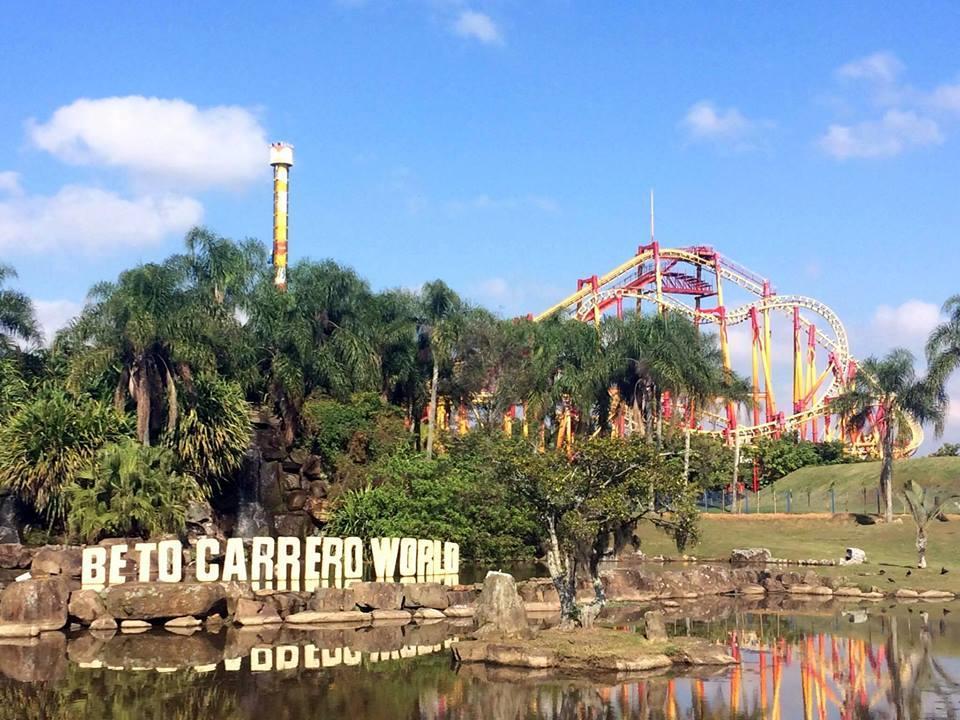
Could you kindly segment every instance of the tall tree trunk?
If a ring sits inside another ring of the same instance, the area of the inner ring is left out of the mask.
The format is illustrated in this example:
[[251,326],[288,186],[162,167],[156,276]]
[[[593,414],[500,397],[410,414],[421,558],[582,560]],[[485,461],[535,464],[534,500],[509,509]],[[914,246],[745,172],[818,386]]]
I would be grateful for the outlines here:
[[553,583],[558,593],[560,601],[561,628],[571,629],[579,622],[579,610],[576,603],[576,560],[572,557],[563,555],[560,548],[553,516],[548,516],[547,520],[550,545],[546,555],[546,564]]
[[165,367],[165,380],[166,384],[168,405],[167,432],[173,432],[177,426],[179,408],[178,405],[178,396],[175,382],[169,368]]
[[918,553],[918,563],[917,567],[923,569],[927,567],[926,556],[927,539],[926,526],[917,524],[916,548]]
[[137,427],[137,439],[145,446],[150,446],[150,427],[152,398],[150,392],[148,374],[142,363],[136,363],[133,368],[130,375],[130,391],[136,405]]
[[893,471],[894,439],[896,431],[895,421],[889,416],[893,413],[888,415],[881,441],[882,464],[880,482],[880,489],[884,499],[884,518],[887,523],[893,522],[893,496],[892,491]]
[[432,458],[436,424],[439,366],[436,358],[434,358],[432,372],[430,402],[428,416],[427,441],[426,452],[428,458]]

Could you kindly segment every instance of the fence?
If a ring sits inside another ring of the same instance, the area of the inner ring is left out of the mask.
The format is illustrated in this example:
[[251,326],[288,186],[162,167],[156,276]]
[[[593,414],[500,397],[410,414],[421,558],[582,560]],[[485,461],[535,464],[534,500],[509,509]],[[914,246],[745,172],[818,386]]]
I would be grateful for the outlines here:
[[[882,498],[877,488],[809,490],[795,491],[778,491],[771,488],[761,488],[755,493],[749,489],[736,493],[729,490],[704,490],[698,502],[699,509],[706,512],[749,513],[788,513],[792,514],[813,513],[836,513],[879,514],[882,509]],[[894,513],[907,513],[908,509],[899,493],[894,493]]]

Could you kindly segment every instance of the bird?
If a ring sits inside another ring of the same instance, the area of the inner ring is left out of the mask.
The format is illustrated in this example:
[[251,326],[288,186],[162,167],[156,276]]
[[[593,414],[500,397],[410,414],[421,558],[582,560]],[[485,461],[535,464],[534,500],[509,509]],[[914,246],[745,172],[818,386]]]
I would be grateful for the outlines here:
[[892,578],[887,578],[888,582],[893,583],[896,581]]
[[944,575],[948,573],[949,572],[947,568],[943,567],[942,566],[940,573],[940,575]]
[[910,576],[912,573],[911,569],[906,571],[906,576]]
[[883,575],[887,572],[883,569],[880,569],[878,573],[878,574]]

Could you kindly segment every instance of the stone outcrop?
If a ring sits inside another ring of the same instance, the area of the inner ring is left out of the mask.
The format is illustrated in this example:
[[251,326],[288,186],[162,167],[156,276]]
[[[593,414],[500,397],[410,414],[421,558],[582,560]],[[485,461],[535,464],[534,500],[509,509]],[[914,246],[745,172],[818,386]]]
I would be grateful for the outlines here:
[[644,613],[644,632],[646,639],[652,642],[665,642],[668,638],[664,618],[664,614],[660,611],[648,611]]
[[67,623],[69,588],[66,580],[61,577],[45,577],[16,582],[7,586],[0,595],[0,625],[17,626],[25,628],[37,628],[40,632],[62,629]]
[[403,607],[404,591],[404,586],[398,583],[382,582],[362,582],[352,585],[353,596],[356,606],[362,610],[399,610]]
[[68,615],[83,625],[89,625],[99,618],[108,615],[106,607],[97,592],[87,589],[80,589],[70,593],[68,608]]
[[768,562],[772,559],[772,555],[769,549],[765,548],[738,548],[731,551],[730,560],[733,563],[764,563]]
[[439,583],[413,583],[404,586],[404,607],[411,608],[431,608],[443,611],[449,606],[446,587]]
[[0,569],[25,569],[30,567],[32,560],[37,551],[35,548],[30,548],[19,543],[0,543]]
[[35,577],[43,575],[63,575],[67,577],[77,578],[81,577],[82,561],[82,547],[65,547],[47,546],[40,549],[33,557],[30,568],[31,574]]
[[107,588],[102,595],[107,612],[113,617],[119,619],[136,619],[143,620],[166,619],[188,615],[203,617],[209,615],[217,608],[226,606],[226,589],[221,583],[182,583],[178,584],[144,583],[137,582],[112,586]]
[[526,612],[523,601],[518,592],[516,582],[511,574],[492,571],[485,576],[482,590],[476,604],[475,619],[479,626],[478,635],[501,635],[512,636],[528,633],[529,627]]

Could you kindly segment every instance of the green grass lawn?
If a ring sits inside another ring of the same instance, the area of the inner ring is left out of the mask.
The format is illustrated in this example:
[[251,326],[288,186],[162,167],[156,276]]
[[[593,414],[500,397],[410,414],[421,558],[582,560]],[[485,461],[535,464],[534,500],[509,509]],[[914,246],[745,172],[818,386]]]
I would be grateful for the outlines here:
[[[760,492],[760,508],[762,512],[774,511],[774,490],[776,494],[776,512],[785,512],[787,508],[787,493],[791,494],[790,511],[795,513],[826,512],[878,513],[877,498],[880,469],[880,462],[868,462],[840,465],[806,467],[791,473]],[[960,457],[925,457],[894,461],[894,505],[897,512],[905,511],[900,491],[906,482],[913,480],[938,496],[960,494]],[[750,511],[756,511],[756,498],[750,497]],[[833,505],[831,509],[831,488],[833,488]]]
[[[933,522],[930,527],[927,557],[929,566],[927,570],[916,570],[915,529],[911,519],[903,517],[892,524],[861,524],[851,515],[795,515],[753,515],[747,516],[704,514],[701,522],[702,536],[700,544],[686,552],[699,558],[728,558],[731,550],[737,547],[767,547],[775,557],[794,560],[807,559],[839,559],[847,546],[862,548],[867,554],[869,565],[816,569],[820,572],[845,575],[855,584],[870,583],[888,591],[901,588],[939,589],[960,593],[960,516],[951,516],[948,522]],[[642,550],[648,555],[679,556],[670,537],[646,522],[638,528]],[[945,567],[949,572],[942,576],[939,571]]]

